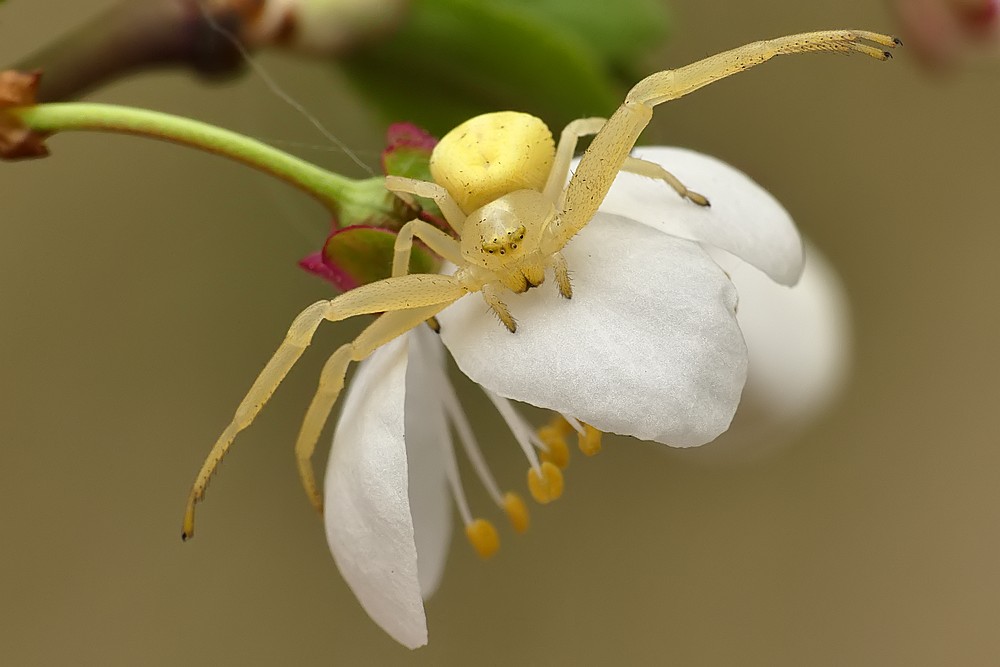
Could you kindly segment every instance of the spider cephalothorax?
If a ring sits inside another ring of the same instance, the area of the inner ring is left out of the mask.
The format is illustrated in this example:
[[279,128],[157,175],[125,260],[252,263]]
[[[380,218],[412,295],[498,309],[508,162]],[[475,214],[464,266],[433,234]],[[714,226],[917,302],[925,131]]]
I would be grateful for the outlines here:
[[[431,157],[432,182],[387,176],[388,190],[431,198],[438,204],[453,234],[417,219],[405,224],[397,237],[391,278],[364,285],[330,300],[312,304],[295,319],[285,339],[252,386],[206,460],[191,491],[184,522],[184,538],[193,535],[195,504],[203,498],[207,483],[238,432],[249,425],[308,345],[322,320],[337,321],[362,314],[383,313],[354,340],[338,348],[324,366],[317,391],[308,410],[296,444],[296,455],[303,486],[316,509],[323,509],[310,461],[316,442],[343,385],[349,363],[362,360],[384,344],[413,329],[465,295],[478,291],[512,334],[518,328],[502,297],[507,292],[522,292],[542,282],[550,269],[563,297],[572,296],[567,264],[560,251],[594,216],[619,172],[626,171],[660,180],[696,205],[708,206],[708,199],[694,192],[657,164],[631,157],[630,152],[652,116],[653,106],[685,95],[722,78],[749,69],[778,55],[818,51],[862,54],[884,61],[898,41],[890,36],[864,31],[839,30],[808,33],[757,42],[675,69],[652,74],[635,85],[610,119],[586,118],[569,123],[556,143],[543,121],[523,113],[501,112],[475,117],[444,136]],[[452,275],[407,274],[414,235],[457,268]],[[570,179],[569,174],[578,139],[596,135]],[[547,484],[562,481],[543,479],[544,471],[530,470],[529,482],[533,495]]]

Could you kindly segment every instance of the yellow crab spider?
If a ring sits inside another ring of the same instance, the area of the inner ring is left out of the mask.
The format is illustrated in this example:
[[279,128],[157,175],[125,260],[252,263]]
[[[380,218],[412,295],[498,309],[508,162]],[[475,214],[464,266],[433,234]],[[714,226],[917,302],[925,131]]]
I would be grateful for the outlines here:
[[[300,477],[309,499],[319,512],[323,508],[310,461],[317,439],[344,384],[349,363],[365,359],[377,348],[416,327],[468,293],[478,292],[512,334],[518,326],[503,301],[505,291],[520,293],[540,284],[551,269],[561,295],[570,299],[572,293],[567,264],[560,251],[594,216],[620,170],[660,179],[696,205],[710,205],[704,196],[690,191],[673,175],[652,163],[630,157],[630,152],[651,118],[654,106],[683,96],[720,79],[756,66],[778,55],[822,51],[860,54],[886,61],[899,40],[887,35],[855,29],[805,33],[757,42],[713,56],[678,69],[657,72],[636,83],[611,119],[589,118],[572,121],[562,132],[557,145],[545,124],[537,118],[518,112],[489,113],[469,120],[448,133],[434,148],[430,165],[434,183],[387,176],[386,187],[393,192],[431,198],[438,203],[456,238],[418,219],[404,225],[396,241],[392,276],[307,307],[293,322],[283,342],[253,384],[206,459],[191,490],[184,519],[183,538],[193,536],[195,507],[202,498],[212,475],[239,432],[248,426],[304,351],[322,320],[337,321],[364,314],[383,313],[355,339],[336,350],[323,367],[316,393],[308,409],[295,448]],[[450,275],[405,274],[414,236],[458,268]],[[567,183],[578,139],[596,135]]]

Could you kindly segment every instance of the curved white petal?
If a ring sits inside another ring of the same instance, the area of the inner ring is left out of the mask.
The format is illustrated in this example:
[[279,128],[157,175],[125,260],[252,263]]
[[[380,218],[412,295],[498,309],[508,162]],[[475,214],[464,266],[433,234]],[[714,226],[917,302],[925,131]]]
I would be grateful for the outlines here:
[[599,214],[564,250],[572,276],[574,293],[572,300],[560,299],[552,280],[522,295],[506,295],[506,302],[520,326],[514,335],[500,325],[477,294],[465,297],[440,314],[443,340],[461,368],[472,379],[498,394],[577,417],[603,430],[679,446],[695,446],[710,441],[727,428],[738,403],[746,372],[746,349],[734,315],[736,294],[731,282],[698,244],[669,236],[647,226],[615,216]]
[[407,335],[409,342],[409,359],[406,377],[405,420],[405,434],[409,474],[409,499],[415,534],[419,582],[423,599],[428,599],[437,588],[444,570],[452,528],[451,499],[447,484],[443,446],[450,446],[450,434],[440,397],[429,389],[435,385],[433,364],[441,367],[445,364],[444,349],[438,337],[422,325]]
[[620,173],[599,210],[624,216],[654,227],[669,234],[719,247],[758,267],[780,283],[790,285],[795,283],[801,274],[803,265],[802,241],[790,216],[777,200],[742,172],[715,158],[685,149],[669,147],[640,147],[633,151],[634,156],[657,163],[680,179],[688,188],[710,199],[711,207],[702,207],[678,196],[674,190],[661,181],[628,173]]
[[372,619],[396,640],[411,649],[427,643],[426,623],[417,572],[417,556],[408,495],[406,447],[404,441],[404,395],[407,364],[406,336],[384,345],[359,367],[349,387],[335,435],[326,475],[324,517],[328,542],[337,565],[346,581]]
[[739,293],[738,319],[747,344],[749,355],[748,379],[745,398],[752,400],[755,409],[766,411],[775,422],[786,424],[808,421],[824,409],[842,389],[846,376],[850,344],[849,310],[845,293],[836,272],[814,245],[806,243],[806,267],[799,283],[791,288],[776,284],[759,271],[723,252],[715,251],[710,253],[729,274]]

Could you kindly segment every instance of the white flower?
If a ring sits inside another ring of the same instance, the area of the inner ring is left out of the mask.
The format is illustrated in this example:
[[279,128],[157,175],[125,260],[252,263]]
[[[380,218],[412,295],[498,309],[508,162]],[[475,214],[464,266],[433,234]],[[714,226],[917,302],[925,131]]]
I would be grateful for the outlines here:
[[738,412],[730,429],[700,455],[698,460],[724,463],[743,462],[772,454],[791,442],[812,422],[827,410],[844,391],[850,365],[851,329],[847,295],[836,272],[817,247],[807,241],[805,271],[793,289],[779,285],[731,255],[714,249],[711,254],[730,276],[740,296],[738,320],[748,348],[748,377]]
[[[506,302],[519,324],[516,335],[501,326],[478,296],[465,297],[440,314],[441,339],[462,371],[492,396],[533,468],[539,467],[534,447],[545,448],[502,396],[546,408],[601,430],[683,447],[711,442],[730,425],[747,375],[747,350],[736,318],[737,294],[732,282],[701,244],[727,250],[786,286],[795,283],[802,271],[802,242],[788,214],[771,196],[742,173],[710,157],[677,148],[637,148],[635,155],[662,164],[687,185],[712,200],[708,209],[682,199],[663,183],[628,174],[620,174],[597,216],[564,250],[575,288],[572,300],[560,299],[552,280],[522,295],[507,295]],[[422,600],[439,581],[450,531],[450,489],[467,528],[473,520],[461,490],[449,430],[453,426],[489,493],[500,506],[505,502],[483,461],[444,373],[443,350],[433,334],[421,328],[379,349],[359,367],[347,392],[325,478],[325,521],[329,545],[343,576],[371,617],[393,637],[410,648],[426,644],[427,632]]]

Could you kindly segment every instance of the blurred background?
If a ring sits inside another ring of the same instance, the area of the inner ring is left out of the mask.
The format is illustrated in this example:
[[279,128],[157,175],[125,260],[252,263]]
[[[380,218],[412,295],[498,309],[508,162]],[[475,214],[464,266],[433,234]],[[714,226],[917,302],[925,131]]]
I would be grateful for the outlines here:
[[[523,539],[504,532],[501,552],[486,564],[456,538],[441,589],[427,604],[430,645],[409,653],[372,624],[341,579],[296,477],[292,444],[324,356],[361,324],[329,326],[228,459],[200,510],[198,539],[182,545],[179,525],[190,482],[219,431],[300,308],[331,293],[326,284],[296,267],[297,259],[318,249],[329,230],[324,212],[296,193],[228,161],[147,140],[90,134],[55,137],[50,160],[0,165],[0,509],[0,663],[13,665],[646,664],[709,665],[996,665],[1000,658],[1000,452],[995,415],[1000,371],[996,193],[1000,166],[1000,62],[985,60],[948,78],[927,74],[904,47],[890,65],[826,56],[784,58],[660,108],[642,143],[681,145],[721,157],[752,175],[778,198],[840,271],[850,295],[855,329],[855,365],[848,389],[834,409],[773,455],[726,464],[724,458],[610,437],[600,457],[572,461],[562,501],[533,511],[533,528]],[[895,33],[899,26],[886,7],[876,0],[810,3],[776,0],[717,3],[671,0],[671,36],[641,70],[674,67],[756,39],[821,28],[858,27]],[[253,75],[214,89],[180,73],[160,72],[105,88],[90,97],[193,116],[268,140],[302,144],[296,152],[347,175],[366,176]],[[265,53],[260,60],[276,80],[376,171],[385,128],[332,65]],[[0,63],[14,63],[111,4],[107,1],[9,0],[0,11]],[[500,480],[522,480],[523,463],[485,402],[475,397],[487,449]],[[470,483],[474,504],[488,502]]]

